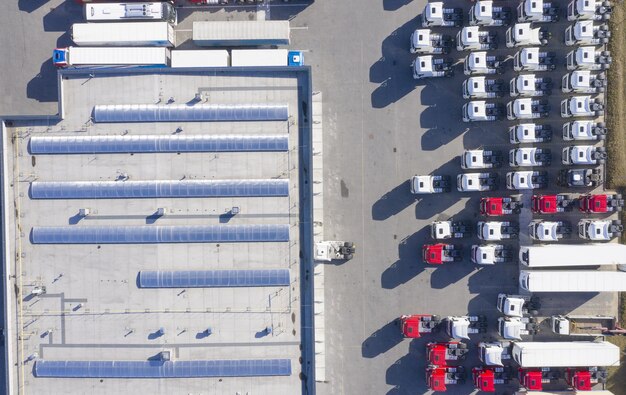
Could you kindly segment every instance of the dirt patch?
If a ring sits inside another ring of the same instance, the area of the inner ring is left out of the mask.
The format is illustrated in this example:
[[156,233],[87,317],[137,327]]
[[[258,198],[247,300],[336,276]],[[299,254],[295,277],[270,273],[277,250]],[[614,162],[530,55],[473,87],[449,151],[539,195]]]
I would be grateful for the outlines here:
[[[619,367],[609,368],[609,375],[607,383],[607,389],[616,395],[626,395],[626,364],[622,363]],[[608,341],[620,347],[622,351],[622,359],[625,351],[626,353],[626,336],[613,336],[607,338]]]
[[626,18],[626,5],[623,1],[613,2],[613,13],[609,22],[612,34],[609,46],[613,60],[608,73],[608,91],[606,96],[607,106],[606,123],[609,131],[606,142],[609,158],[607,165],[607,186],[612,189],[626,188],[626,105],[626,77],[624,73],[626,65],[626,26],[624,22]]

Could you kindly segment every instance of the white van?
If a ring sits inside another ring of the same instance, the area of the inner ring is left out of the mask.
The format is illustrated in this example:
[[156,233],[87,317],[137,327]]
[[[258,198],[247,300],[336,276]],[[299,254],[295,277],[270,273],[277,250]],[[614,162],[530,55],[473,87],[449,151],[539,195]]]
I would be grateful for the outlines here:
[[84,5],[85,18],[87,22],[114,21],[122,21],[126,20],[133,21],[164,21],[175,25],[177,22],[177,13],[172,3],[168,2],[142,2],[138,3],[130,2],[128,3],[88,3]]

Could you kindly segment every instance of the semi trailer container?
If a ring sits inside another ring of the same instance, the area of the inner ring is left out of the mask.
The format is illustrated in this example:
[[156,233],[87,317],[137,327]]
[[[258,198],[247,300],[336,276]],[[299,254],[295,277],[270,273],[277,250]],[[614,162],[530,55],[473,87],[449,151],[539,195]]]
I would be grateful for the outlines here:
[[165,48],[141,47],[69,47],[65,48],[58,48],[53,51],[53,62],[55,66],[60,67],[101,66],[105,65],[126,66],[134,65],[157,66],[168,67],[169,59],[169,49]]
[[226,67],[230,66],[230,56],[228,50],[173,50],[171,53],[171,67],[175,68],[194,67]]
[[519,253],[519,262],[528,267],[557,267],[580,266],[613,265],[626,265],[626,245],[615,243],[601,244],[551,245],[539,246],[535,245],[531,246],[521,246]]
[[129,3],[125,2],[123,3],[89,3],[84,5],[84,16],[86,21],[91,22],[120,21],[163,21],[175,24],[177,23],[177,14],[176,9],[171,2],[143,2]]
[[172,25],[166,22],[127,22],[125,23],[77,23],[72,25],[71,30],[71,36],[72,40],[76,45],[83,46],[150,46],[175,47],[175,34]]
[[578,342],[573,341],[571,342],[513,342],[511,349],[511,353],[512,357],[520,367],[526,368],[535,367],[582,367],[595,366],[600,367],[619,366],[621,352],[619,347],[611,343],[602,341],[600,342],[582,341]]
[[192,34],[194,43],[199,46],[259,46],[282,45],[288,45],[290,41],[289,21],[193,21]]
[[519,276],[519,283],[520,287],[529,292],[617,292],[626,291],[626,272],[618,271],[535,271],[521,270]]

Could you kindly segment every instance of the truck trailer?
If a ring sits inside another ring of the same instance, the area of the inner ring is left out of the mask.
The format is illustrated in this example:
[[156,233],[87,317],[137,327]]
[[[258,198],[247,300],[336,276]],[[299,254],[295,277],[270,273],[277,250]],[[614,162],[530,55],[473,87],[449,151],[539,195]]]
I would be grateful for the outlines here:
[[171,67],[176,68],[203,67],[226,67],[230,66],[230,53],[226,50],[173,50],[171,53]]
[[511,348],[511,353],[512,357],[520,367],[526,368],[539,367],[581,367],[596,366],[600,367],[619,366],[621,352],[619,347],[608,342],[573,341],[571,342],[514,342]]
[[617,271],[533,271],[521,270],[519,276],[519,285],[523,289],[530,292],[617,292],[626,291],[626,272]]
[[199,46],[255,46],[288,45],[290,42],[290,32],[289,21],[194,21],[192,29],[193,42]]
[[626,245],[615,243],[609,243],[605,244],[548,245],[542,246],[535,245],[529,246],[521,246],[519,256],[520,263],[528,267],[557,267],[580,266],[613,265],[626,265]]
[[53,62],[55,66],[60,67],[103,66],[127,66],[131,65],[144,66],[159,66],[164,67],[168,66],[169,60],[169,48],[137,47],[68,47],[66,48],[58,48],[53,51]]
[[286,49],[249,49],[239,50],[233,49],[231,52],[231,65],[234,67],[248,67],[271,66],[299,66],[303,64],[303,53],[300,51],[289,51]]
[[166,22],[126,22],[124,23],[77,23],[72,25],[71,30],[71,36],[72,40],[76,45],[83,46],[150,46],[175,47],[175,34],[172,25]]

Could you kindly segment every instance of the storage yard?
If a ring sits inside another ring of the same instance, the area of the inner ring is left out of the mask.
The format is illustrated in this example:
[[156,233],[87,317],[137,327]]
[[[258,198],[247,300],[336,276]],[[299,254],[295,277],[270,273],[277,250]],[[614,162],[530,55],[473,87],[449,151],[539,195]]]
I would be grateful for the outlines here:
[[[624,334],[619,292],[626,292],[621,177],[624,167],[622,118],[623,4],[577,0],[564,2],[532,0],[466,1],[383,0],[357,6],[349,1],[229,1],[180,0],[144,6],[50,1],[50,15],[41,6],[14,11],[26,21],[44,18],[42,38],[24,58],[24,72],[9,61],[5,84],[17,87],[14,101],[2,103],[3,274],[5,367],[4,392],[17,393],[184,393],[455,394],[625,394],[622,382]],[[47,71],[35,77],[39,91],[21,93],[34,55]]]

